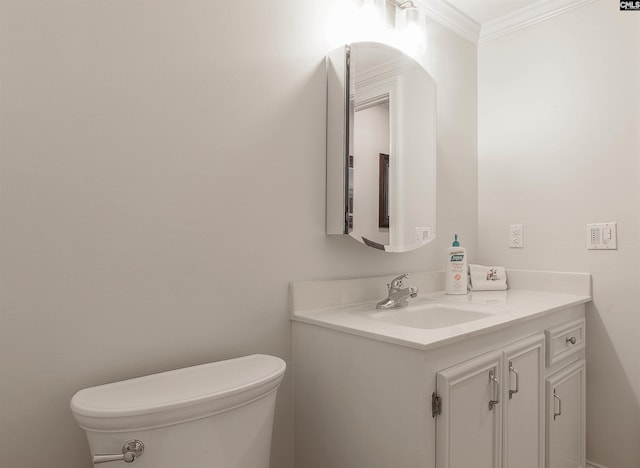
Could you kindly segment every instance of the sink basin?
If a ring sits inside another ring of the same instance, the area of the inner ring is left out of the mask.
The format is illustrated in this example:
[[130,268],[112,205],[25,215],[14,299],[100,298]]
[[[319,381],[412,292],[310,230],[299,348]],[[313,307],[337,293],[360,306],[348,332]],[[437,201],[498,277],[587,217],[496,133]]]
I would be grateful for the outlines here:
[[404,308],[378,311],[369,314],[369,318],[379,321],[408,327],[424,329],[437,329],[457,325],[482,319],[504,311],[498,308],[497,310],[488,310],[479,305],[459,304],[449,304],[441,302],[412,306]]

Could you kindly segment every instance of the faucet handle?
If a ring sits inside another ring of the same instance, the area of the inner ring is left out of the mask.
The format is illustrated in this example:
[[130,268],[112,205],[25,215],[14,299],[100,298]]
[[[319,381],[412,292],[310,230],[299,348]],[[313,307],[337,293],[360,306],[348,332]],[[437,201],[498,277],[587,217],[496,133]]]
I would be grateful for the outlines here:
[[402,286],[402,280],[409,277],[409,273],[405,273],[405,274],[400,275],[392,280],[391,284],[389,286],[389,290],[394,289],[400,289]]

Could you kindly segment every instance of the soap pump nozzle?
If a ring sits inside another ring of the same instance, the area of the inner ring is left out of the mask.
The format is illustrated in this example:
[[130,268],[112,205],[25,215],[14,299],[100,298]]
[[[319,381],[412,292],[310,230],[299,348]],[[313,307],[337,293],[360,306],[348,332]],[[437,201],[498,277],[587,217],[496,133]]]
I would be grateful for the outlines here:
[[458,241],[458,236],[456,233],[454,236],[454,241],[452,245],[453,247],[457,247],[461,245],[460,244]]

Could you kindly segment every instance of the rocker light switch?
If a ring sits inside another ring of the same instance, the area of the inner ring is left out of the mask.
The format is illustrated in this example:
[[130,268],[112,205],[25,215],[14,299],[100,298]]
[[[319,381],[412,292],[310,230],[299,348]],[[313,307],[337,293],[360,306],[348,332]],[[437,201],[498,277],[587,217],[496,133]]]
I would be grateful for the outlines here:
[[603,223],[587,224],[587,249],[592,250],[617,250],[617,233],[616,222],[612,222],[610,223]]

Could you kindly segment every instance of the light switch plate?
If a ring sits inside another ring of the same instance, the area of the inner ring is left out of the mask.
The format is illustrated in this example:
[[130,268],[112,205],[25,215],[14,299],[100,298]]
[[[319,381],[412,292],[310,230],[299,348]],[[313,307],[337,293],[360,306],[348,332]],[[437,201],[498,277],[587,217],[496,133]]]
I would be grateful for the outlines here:
[[609,223],[601,223],[587,224],[587,229],[586,233],[587,237],[587,250],[617,250],[617,227],[616,222],[611,222]]

